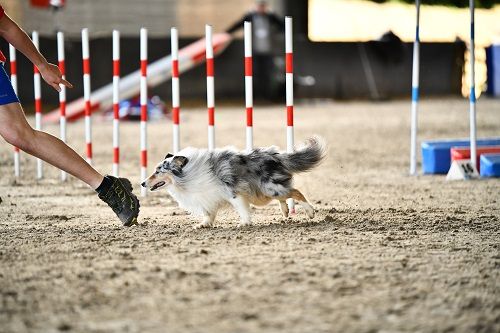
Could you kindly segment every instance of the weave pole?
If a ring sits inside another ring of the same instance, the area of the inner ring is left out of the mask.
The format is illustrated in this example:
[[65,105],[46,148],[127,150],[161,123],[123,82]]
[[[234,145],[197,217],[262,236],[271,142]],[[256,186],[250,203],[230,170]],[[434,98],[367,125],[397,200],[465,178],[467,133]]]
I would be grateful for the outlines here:
[[179,126],[180,120],[180,89],[179,74],[178,51],[178,31],[174,26],[171,30],[171,52],[172,74],[172,111],[173,133],[173,151],[175,155],[180,149],[180,130]]
[[84,28],[81,33],[82,41],[83,74],[84,101],[85,103],[85,134],[86,152],[87,162],[92,165],[92,133],[91,110],[91,102],[90,98],[91,94],[90,69],[89,52],[89,42],[88,29]]
[[120,138],[119,125],[119,101],[120,97],[119,94],[120,72],[120,32],[117,30],[113,30],[112,36],[113,49],[112,53],[113,69],[113,163],[112,172],[115,177],[119,177],[119,165],[120,159],[119,142]]
[[[11,82],[13,89],[17,96],[18,91],[17,82],[17,71],[16,52],[15,48],[11,45],[9,43],[9,51]],[[19,148],[14,146],[14,174],[16,178],[20,177],[20,152]]]
[[420,0],[416,0],[416,31],[415,40],[413,46],[413,57],[412,80],[412,92],[411,115],[411,125],[410,168],[410,175],[417,175],[417,143],[418,121],[418,113],[419,91],[419,79],[420,57],[420,43],[419,30],[420,8]]
[[[38,68],[34,64],[34,87],[35,109],[35,129],[39,131],[42,129],[41,122],[42,111],[41,92],[41,77]],[[37,168],[37,179],[43,179],[43,165],[41,159],[37,158],[36,160]],[[33,43],[37,50],[39,50],[39,35],[37,31],[33,31],[32,35],[32,39]]]
[[252,57],[252,23],[245,20],[244,25],[244,58],[245,78],[245,95],[246,117],[246,149],[249,153],[253,148],[253,80]]
[[475,83],[475,36],[474,15],[475,7],[474,0],[469,0],[470,10],[470,53],[470,92],[469,99],[470,103],[469,110],[470,132],[470,156],[473,167],[477,170],[477,145],[476,138],[477,140],[476,127],[476,106]]
[[[287,129],[286,133],[287,139],[287,152],[291,154],[294,150],[294,121],[293,111],[294,107],[293,84],[293,41],[292,37],[293,33],[292,26],[292,18],[286,15],[285,20],[285,64],[286,94],[286,101],[287,123]],[[295,207],[293,199],[287,199],[290,213],[295,213]]]
[[207,100],[208,122],[208,149],[211,150],[215,149],[215,142],[214,115],[215,111],[214,102],[214,70],[213,51],[212,30],[212,26],[206,24],[205,28],[206,48],[206,69],[207,91]]
[[[66,86],[62,84],[60,86],[61,90],[59,93],[60,115],[60,139],[66,144],[66,132],[67,134],[66,125]],[[66,79],[65,66],[65,61],[64,38],[64,33],[60,31],[57,34],[58,65],[63,79]],[[67,173],[61,169],[61,181],[67,181]]]
[[[140,132],[141,139],[140,143],[141,153],[141,179],[146,179],[147,175],[147,110],[147,52],[147,28],[141,28],[140,33],[140,66],[141,70],[140,85],[140,101],[141,113]],[[141,186],[141,195],[146,197],[147,193],[146,188]]]

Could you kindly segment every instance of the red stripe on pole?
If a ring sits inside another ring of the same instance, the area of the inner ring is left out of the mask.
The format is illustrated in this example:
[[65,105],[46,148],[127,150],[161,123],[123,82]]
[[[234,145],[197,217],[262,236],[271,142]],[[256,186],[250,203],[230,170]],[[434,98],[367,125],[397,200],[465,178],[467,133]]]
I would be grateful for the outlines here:
[[173,60],[172,63],[172,77],[179,77],[178,60]]
[[87,143],[86,146],[86,153],[88,158],[92,158],[92,143]]
[[173,124],[174,124],[178,125],[179,123],[179,107],[173,107],[172,112],[172,118]]
[[113,111],[114,119],[119,119],[119,104],[113,104]]
[[214,126],[214,107],[209,107],[208,110],[208,125],[213,126]]
[[119,147],[114,147],[113,150],[113,163],[118,164],[119,162]]
[[142,60],[140,61],[141,67],[141,76],[146,76],[147,74],[147,60]]
[[17,62],[15,60],[10,62],[10,69],[11,75],[17,75]]
[[245,57],[245,76],[252,76],[253,69],[252,66],[252,57]]
[[89,59],[83,59],[83,74],[89,74],[90,76],[90,64]]
[[286,61],[286,73],[293,73],[293,54],[291,53],[286,53],[285,59]]
[[59,61],[58,66],[60,71],[62,75],[65,75],[65,62],[63,61]]
[[41,113],[42,111],[42,103],[41,99],[36,99],[35,102],[35,109],[36,113]]
[[246,110],[247,126],[253,126],[253,108],[251,107],[247,107]]
[[147,121],[147,105],[141,105],[141,121]]
[[91,102],[89,101],[85,101],[85,116],[90,116],[91,114]]
[[288,106],[286,107],[287,111],[287,126],[293,126],[293,106]]
[[21,150],[19,148],[14,146],[14,150],[15,152],[19,152]]
[[34,66],[34,72],[35,74],[39,74],[39,70],[38,70],[37,66]]
[[113,60],[113,76],[119,76],[120,74],[120,61],[118,60]]
[[147,167],[147,150],[142,150],[141,153],[141,166],[143,167]]
[[60,114],[61,116],[65,116],[66,114],[66,103],[65,101],[61,101],[60,104]]
[[214,75],[214,65],[213,58],[210,58],[206,59],[206,75],[210,77],[213,77]]

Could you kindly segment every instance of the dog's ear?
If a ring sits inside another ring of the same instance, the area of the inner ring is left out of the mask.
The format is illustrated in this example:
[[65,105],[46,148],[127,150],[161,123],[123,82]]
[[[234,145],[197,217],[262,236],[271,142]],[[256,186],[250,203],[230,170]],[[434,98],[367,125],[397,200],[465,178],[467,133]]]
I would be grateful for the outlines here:
[[175,156],[172,160],[170,164],[172,173],[176,176],[180,177],[182,173],[182,169],[188,162],[188,158],[187,158],[183,156]]
[[169,152],[168,154],[167,152],[167,156],[166,154],[165,159],[167,159],[174,156],[174,155]]
[[188,162],[188,158],[184,156],[176,156],[172,159],[172,163],[176,166],[180,168],[183,168]]

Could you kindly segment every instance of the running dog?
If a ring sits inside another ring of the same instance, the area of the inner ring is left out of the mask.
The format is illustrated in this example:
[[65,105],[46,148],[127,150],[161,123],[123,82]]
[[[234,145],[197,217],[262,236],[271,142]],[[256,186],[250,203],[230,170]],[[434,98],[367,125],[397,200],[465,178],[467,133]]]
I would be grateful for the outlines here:
[[264,206],[274,199],[279,201],[282,214],[286,218],[289,212],[286,200],[291,198],[299,202],[304,208],[309,218],[314,218],[314,209],[301,192],[292,185],[293,174],[310,170],[319,164],[326,157],[326,148],[322,139],[316,136],[310,138],[300,147],[292,153],[280,152],[277,147],[261,148],[254,149],[250,152],[239,152],[231,148],[217,149],[210,151],[204,149],[186,148],[174,155],[169,153],[157,167],[154,173],[140,185],[151,191],[155,191],[165,187],[172,197],[178,202],[180,207],[196,215],[203,215],[203,221],[195,227],[211,227],[216,217],[217,211],[229,202],[236,210],[241,218],[240,225],[246,225],[251,224],[250,204],[258,206]]

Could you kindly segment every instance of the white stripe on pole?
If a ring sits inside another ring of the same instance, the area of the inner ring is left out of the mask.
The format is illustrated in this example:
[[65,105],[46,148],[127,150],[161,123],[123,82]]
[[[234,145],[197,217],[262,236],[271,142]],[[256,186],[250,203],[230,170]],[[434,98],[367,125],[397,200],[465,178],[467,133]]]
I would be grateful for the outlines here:
[[411,115],[410,161],[410,175],[416,175],[417,171],[417,144],[418,122],[418,113],[419,91],[419,67],[420,45],[419,30],[420,8],[420,0],[416,0],[416,32],[415,39],[413,47],[413,57],[412,80],[412,92]]
[[212,30],[212,26],[206,24],[205,28],[206,48],[207,74],[207,99],[208,119],[209,117],[208,126],[208,149],[211,150],[215,149],[215,141],[214,118],[214,105],[215,101],[214,92],[214,84],[213,61],[213,49]]
[[[286,96],[287,118],[287,152],[291,154],[294,150],[294,139],[293,116],[293,103],[294,105],[293,96],[293,40],[292,36],[293,36],[292,18],[288,16],[285,19],[285,52],[286,72],[285,76],[286,82]],[[293,199],[288,199],[287,202],[291,213],[295,213],[295,207]]]
[[[66,86],[62,84],[60,85],[61,91],[59,92],[60,114],[60,139],[66,144],[66,117],[65,113],[66,101]],[[62,73],[62,78],[64,79],[66,78],[65,71],[65,61],[64,38],[64,34],[60,30],[57,34],[57,41],[58,59],[59,67]],[[61,181],[67,181],[67,173],[61,169]]]
[[[141,69],[140,92],[141,116],[141,121],[140,125],[141,133],[141,140],[140,144],[141,152],[141,180],[146,179],[147,175],[147,71],[147,29],[141,27],[140,34],[140,53]],[[147,193],[146,188],[141,187],[141,195],[146,197]]]
[[470,10],[470,65],[471,63],[470,72],[470,93],[469,97],[470,103],[469,117],[470,123],[470,147],[471,163],[477,171],[477,145],[476,141],[477,137],[476,130],[476,105],[475,82],[475,36],[474,15],[475,7],[474,0],[469,0]]
[[[34,70],[34,87],[35,109],[35,130],[42,130],[41,119],[41,79],[40,74],[38,70],[35,65]],[[41,159],[37,158],[36,160],[37,168],[37,179],[43,179],[43,165]],[[33,43],[37,50],[39,49],[39,35],[37,31],[33,31],[32,35],[32,39]]]
[[247,118],[246,125],[246,149],[249,153],[253,148],[253,82],[252,61],[253,63],[252,54],[252,23],[245,20],[244,25],[244,46],[245,68],[245,96],[246,118]]
[[119,74],[120,58],[120,32],[114,29],[112,34],[113,38],[112,42],[113,44],[113,53],[112,57],[113,63],[113,126],[113,164],[112,171],[114,176],[117,177],[119,176],[119,142],[120,138],[119,125],[119,88],[120,78]]
[[[11,83],[15,93],[16,93],[16,96],[18,92],[17,79],[17,67],[16,54],[16,50],[13,46],[9,44],[9,55],[11,67]],[[20,152],[19,148],[14,146],[14,174],[16,178],[20,177]]]
[[85,118],[85,136],[86,148],[87,162],[92,165],[92,134],[91,109],[91,102],[90,98],[91,94],[90,68],[89,49],[89,40],[88,29],[84,28],[81,33],[82,37],[82,54],[84,71],[83,78],[84,98],[86,111]]
[[171,49],[172,71],[172,98],[173,120],[173,151],[175,155],[180,149],[180,130],[179,126],[180,100],[180,89],[179,74],[178,51],[178,32],[176,28],[172,26],[171,31]]

